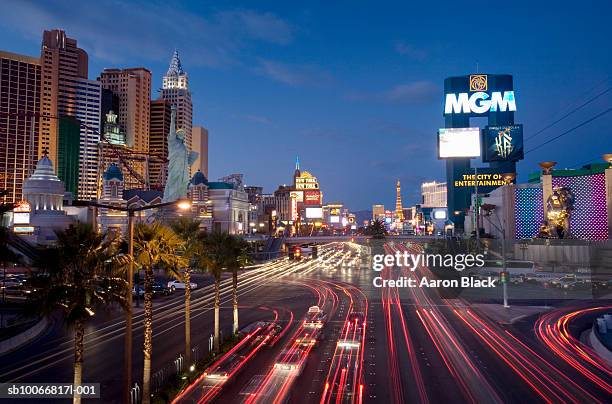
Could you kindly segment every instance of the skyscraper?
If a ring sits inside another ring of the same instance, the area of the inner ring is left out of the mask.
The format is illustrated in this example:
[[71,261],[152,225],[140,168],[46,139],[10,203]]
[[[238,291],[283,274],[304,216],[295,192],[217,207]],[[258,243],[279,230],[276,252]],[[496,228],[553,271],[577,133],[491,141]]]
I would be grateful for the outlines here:
[[395,216],[397,220],[402,221],[404,220],[404,216],[403,211],[401,197],[401,187],[399,179],[398,178],[396,185],[396,205]]
[[57,157],[59,123],[58,118],[63,115],[74,116],[70,109],[74,106],[72,99],[72,88],[75,79],[87,79],[88,71],[88,55],[84,50],[77,47],[77,41],[67,37],[65,31],[56,29],[49,31],[44,31],[41,49],[40,113],[41,111],[38,154],[42,155],[43,150],[48,150],[49,159],[58,163]]
[[[63,82],[64,91],[61,95],[63,113],[59,116],[70,116],[80,120],[79,164],[78,199],[89,200],[97,198],[98,146],[100,139],[100,129],[101,84],[97,81],[80,78],[67,78]],[[70,170],[63,168],[67,161],[57,156],[58,172],[66,172]],[[68,178],[59,177],[66,183]],[[59,137],[65,136],[60,132]],[[69,160],[73,156],[66,156]]]
[[114,111],[118,116],[118,121],[121,129],[126,135],[127,146],[139,151],[148,151],[149,131],[150,98],[151,90],[151,72],[145,68],[128,68],[126,69],[104,69],[99,78],[103,88],[111,90],[119,99],[119,106],[118,111]]
[[203,127],[194,127],[192,134],[192,150],[198,153],[198,157],[197,159],[192,167],[192,171],[196,172],[199,169],[208,179],[208,138],[209,134],[207,129]]
[[151,101],[150,114],[150,124],[149,151],[151,155],[155,154],[160,156],[159,161],[151,161],[150,166],[150,175],[151,183],[161,185],[165,184],[166,177],[167,173],[162,171],[163,163],[168,157],[167,141],[167,137],[170,130],[171,114],[171,108],[170,103],[162,99]]
[[433,181],[431,182],[422,183],[421,188],[422,200],[422,207],[447,207],[447,189],[446,182],[439,182]]
[[183,70],[179,56],[176,49],[170,61],[169,69],[163,79],[160,98],[166,100],[172,105],[176,106],[177,111],[176,120],[176,129],[183,129],[185,132],[185,143],[190,150],[194,150],[192,147],[192,121],[193,109],[191,95],[188,83],[188,74]]
[[[114,111],[118,116],[118,121],[121,132],[125,133],[126,139],[126,147],[129,152],[143,153],[139,158],[120,163],[125,179],[125,189],[141,188],[149,184],[147,159],[142,155],[149,151],[149,132],[151,81],[151,73],[147,68],[140,68],[112,69],[104,69],[99,78],[103,88],[110,90],[117,96],[119,103],[118,111]],[[107,160],[105,155],[103,160]],[[129,164],[129,168],[124,165]]]
[[37,115],[40,111],[41,65],[38,58],[15,54],[7,52],[0,52],[0,190],[8,191],[7,195],[2,199],[7,202],[13,202],[21,200],[23,183],[32,172],[39,156],[39,119]]
[[375,220],[384,221],[385,215],[385,210],[384,205],[378,204],[372,206],[372,220]]

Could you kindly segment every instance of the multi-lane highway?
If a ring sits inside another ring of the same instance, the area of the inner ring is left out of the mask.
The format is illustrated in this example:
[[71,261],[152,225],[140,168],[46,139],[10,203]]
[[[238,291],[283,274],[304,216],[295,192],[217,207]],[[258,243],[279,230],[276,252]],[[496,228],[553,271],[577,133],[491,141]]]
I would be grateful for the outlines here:
[[[242,273],[240,277],[240,316],[244,338],[239,344],[210,364],[205,373],[180,393],[175,402],[196,403],[313,403],[492,402],[608,402],[612,393],[610,365],[582,343],[579,334],[590,326],[595,315],[611,311],[611,301],[564,301],[555,308],[509,323],[490,315],[466,298],[441,296],[437,288],[376,288],[371,284],[375,275],[391,280],[401,276],[418,280],[422,277],[435,278],[434,271],[422,265],[412,271],[390,266],[377,273],[367,266],[359,244],[340,242],[320,246],[318,258],[295,261],[281,259]],[[27,346],[2,358],[0,380],[65,382],[71,379],[72,343],[70,335],[59,325]],[[123,353],[123,319],[115,313],[102,318],[88,330],[86,338],[85,381],[102,383],[102,402],[120,402]],[[154,324],[154,371],[172,360],[182,351],[183,337],[182,297],[177,294],[156,302]],[[212,287],[200,278],[202,286],[193,292],[192,311],[192,338],[195,344],[207,344],[212,328]],[[231,289],[228,279],[222,285],[222,317],[224,326],[229,326]],[[381,246],[381,252],[423,252],[421,244],[387,243]],[[138,311],[135,318],[135,347],[142,343],[142,313]],[[134,380],[141,378],[142,352],[135,352]]]

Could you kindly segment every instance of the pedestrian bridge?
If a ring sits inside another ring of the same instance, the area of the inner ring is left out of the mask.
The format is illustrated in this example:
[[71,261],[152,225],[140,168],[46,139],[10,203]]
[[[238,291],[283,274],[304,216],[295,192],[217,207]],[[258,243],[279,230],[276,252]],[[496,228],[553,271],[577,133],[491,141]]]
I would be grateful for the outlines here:
[[[322,244],[336,242],[346,242],[365,243],[373,237],[369,236],[357,235],[352,236],[335,235],[333,236],[308,236],[288,237],[284,238],[284,244],[290,245],[295,244],[304,244],[309,243]],[[387,236],[382,240],[389,241],[396,240],[422,242],[429,242],[443,238],[431,236],[398,235],[396,236]]]

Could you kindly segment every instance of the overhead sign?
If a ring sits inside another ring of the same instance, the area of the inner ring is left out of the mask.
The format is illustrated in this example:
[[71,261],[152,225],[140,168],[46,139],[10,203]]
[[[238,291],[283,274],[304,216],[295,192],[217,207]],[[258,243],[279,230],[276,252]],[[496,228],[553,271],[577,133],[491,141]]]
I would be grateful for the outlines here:
[[[450,92],[445,94],[445,100],[444,115],[459,114],[466,114],[470,116],[479,116],[488,114],[491,112],[512,112],[517,111],[515,95],[512,88],[491,88],[487,75],[483,74],[475,74],[465,78],[469,83],[469,92]],[[467,83],[465,89],[467,90]]]
[[438,158],[442,159],[447,158],[470,158],[479,157],[481,154],[480,133],[480,129],[476,127],[477,128],[441,128],[438,132]]
[[523,127],[520,123],[516,125],[498,126],[489,126],[485,127],[483,139],[483,162],[517,161],[523,159],[524,155],[523,146]]

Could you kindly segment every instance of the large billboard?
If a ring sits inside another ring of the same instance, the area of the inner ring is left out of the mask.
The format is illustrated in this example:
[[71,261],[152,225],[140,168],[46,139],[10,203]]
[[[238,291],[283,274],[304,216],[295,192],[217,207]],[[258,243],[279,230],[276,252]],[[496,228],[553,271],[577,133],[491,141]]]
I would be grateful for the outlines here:
[[506,161],[513,162],[523,159],[524,155],[523,148],[523,127],[521,123],[516,125],[494,126],[489,126],[485,127],[483,138],[483,162],[504,162]]
[[480,134],[480,129],[476,127],[477,128],[441,128],[438,132],[438,158],[442,159],[449,158],[470,158],[479,157],[481,153]]
[[320,207],[307,207],[305,210],[305,214],[306,218],[311,219],[319,219],[323,218],[323,209]]
[[495,168],[478,168],[476,173],[473,171],[469,172],[458,173],[453,180],[452,184],[454,189],[463,188],[472,189],[477,186],[479,194],[488,193],[501,186],[513,183],[516,177],[515,173],[507,173]]
[[321,192],[318,190],[307,190],[303,191],[303,203],[306,205],[320,205],[321,203]]

